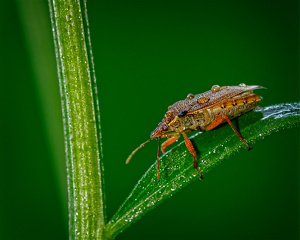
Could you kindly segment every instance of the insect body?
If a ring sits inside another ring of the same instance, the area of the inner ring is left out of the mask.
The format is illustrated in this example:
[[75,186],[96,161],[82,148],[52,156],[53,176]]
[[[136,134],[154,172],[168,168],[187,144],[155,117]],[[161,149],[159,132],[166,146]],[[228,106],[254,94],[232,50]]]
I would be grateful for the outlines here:
[[168,138],[161,146],[162,153],[165,153],[165,148],[173,143],[182,135],[183,135],[186,145],[190,153],[193,155],[194,167],[197,171],[201,179],[202,177],[196,161],[196,154],[193,146],[186,133],[196,130],[204,131],[205,130],[211,130],[226,120],[240,139],[245,143],[249,150],[251,149],[247,142],[243,138],[233,125],[230,120],[239,116],[249,111],[253,110],[261,99],[258,95],[254,94],[253,90],[264,88],[256,85],[248,86],[241,84],[238,86],[225,86],[221,87],[215,84],[209,91],[196,95],[188,94],[186,99],[179,101],[168,107],[168,110],[156,129],[152,132],[149,140],[142,144],[136,149],[132,153],[125,162],[128,163],[133,155],[141,148],[152,139],[155,138],[159,139],[159,144],[157,157],[158,159],[158,182],[159,180],[159,162],[160,140],[162,138]]

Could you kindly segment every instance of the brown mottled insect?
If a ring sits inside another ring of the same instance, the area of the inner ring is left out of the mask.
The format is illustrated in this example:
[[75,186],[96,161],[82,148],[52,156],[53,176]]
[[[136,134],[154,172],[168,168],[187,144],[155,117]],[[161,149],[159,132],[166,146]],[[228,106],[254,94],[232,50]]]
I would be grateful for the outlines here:
[[217,85],[212,86],[211,90],[197,95],[188,94],[186,99],[179,101],[168,107],[168,110],[156,129],[152,132],[149,140],[142,144],[136,149],[131,154],[127,159],[126,163],[129,163],[130,160],[135,153],[153,138],[159,138],[159,143],[157,157],[158,181],[160,180],[159,173],[159,162],[160,140],[162,138],[168,138],[161,146],[161,150],[164,155],[165,152],[165,148],[174,143],[182,134],[184,138],[186,146],[191,154],[193,155],[194,167],[202,179],[201,173],[197,166],[196,155],[194,148],[186,133],[196,130],[204,131],[213,129],[226,120],[232,128],[241,141],[245,143],[249,150],[251,149],[246,141],[234,127],[230,120],[254,109],[258,104],[261,99],[258,95],[254,94],[252,90],[263,88],[263,87],[255,85],[247,86],[243,83],[238,86],[225,86],[221,87]]

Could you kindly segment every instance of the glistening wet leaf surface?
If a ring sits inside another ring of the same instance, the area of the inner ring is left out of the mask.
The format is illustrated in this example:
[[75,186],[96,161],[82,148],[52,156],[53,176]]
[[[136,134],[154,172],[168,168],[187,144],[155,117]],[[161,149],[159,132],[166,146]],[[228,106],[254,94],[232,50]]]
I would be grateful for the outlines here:
[[[200,179],[197,173],[193,166],[192,156],[188,151],[183,141],[183,137],[179,139],[180,143],[160,157],[160,182],[157,181],[157,166],[155,162],[138,182],[136,186],[108,224],[106,230],[107,237],[112,238],[122,231],[150,210],[191,182]],[[242,135],[248,142],[251,147],[256,141],[262,139],[266,136],[283,129],[299,126],[300,118],[300,103],[286,103],[257,109],[240,117],[233,121],[235,125],[239,130]],[[197,153],[197,161],[203,175],[226,159],[239,151],[247,151],[245,144],[237,137],[228,124],[225,124],[215,130],[201,133],[199,132],[190,137]]]

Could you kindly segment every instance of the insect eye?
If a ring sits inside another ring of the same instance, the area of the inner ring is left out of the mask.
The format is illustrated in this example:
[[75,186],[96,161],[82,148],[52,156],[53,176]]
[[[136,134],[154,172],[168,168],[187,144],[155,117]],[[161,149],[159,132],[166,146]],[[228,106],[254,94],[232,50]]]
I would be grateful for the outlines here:
[[162,130],[165,131],[169,130],[168,129],[168,126],[165,124],[162,125]]
[[187,99],[191,100],[192,99],[194,98],[194,95],[190,93],[190,94],[187,95]]
[[220,90],[220,86],[218,85],[213,85],[211,89],[212,92],[216,92]]
[[241,87],[246,87],[246,84],[242,83],[238,85]]
[[183,110],[176,116],[181,117],[187,115],[188,112],[185,110]]

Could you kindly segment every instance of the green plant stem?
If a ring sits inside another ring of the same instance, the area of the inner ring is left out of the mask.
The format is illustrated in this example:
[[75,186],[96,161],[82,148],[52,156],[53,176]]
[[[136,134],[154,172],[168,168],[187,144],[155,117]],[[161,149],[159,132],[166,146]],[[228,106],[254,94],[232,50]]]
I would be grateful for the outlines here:
[[104,204],[102,152],[101,142],[100,119],[94,68],[88,26],[86,6],[86,2],[77,0],[49,0],[49,6],[52,23],[58,69],[58,75],[60,84],[64,125],[65,142],[67,165],[68,189],[69,211],[69,223],[70,239],[104,239],[103,232],[106,220]]

